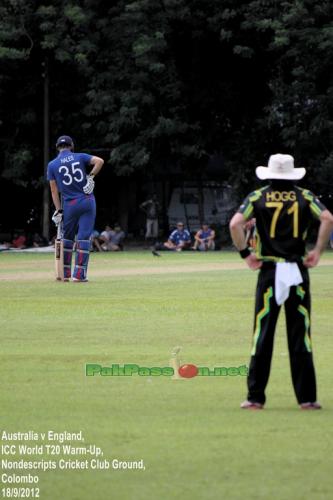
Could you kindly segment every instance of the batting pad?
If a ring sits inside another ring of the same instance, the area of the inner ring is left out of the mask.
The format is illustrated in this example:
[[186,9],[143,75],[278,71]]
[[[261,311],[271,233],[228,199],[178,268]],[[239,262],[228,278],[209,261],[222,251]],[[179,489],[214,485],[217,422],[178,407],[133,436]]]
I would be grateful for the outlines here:
[[74,242],[71,240],[63,239],[63,253],[64,273],[64,278],[71,278],[71,268],[72,260],[73,246]]
[[87,276],[87,270],[89,258],[90,248],[90,240],[78,240],[76,243],[75,267],[74,270],[73,277],[79,280],[85,280]]

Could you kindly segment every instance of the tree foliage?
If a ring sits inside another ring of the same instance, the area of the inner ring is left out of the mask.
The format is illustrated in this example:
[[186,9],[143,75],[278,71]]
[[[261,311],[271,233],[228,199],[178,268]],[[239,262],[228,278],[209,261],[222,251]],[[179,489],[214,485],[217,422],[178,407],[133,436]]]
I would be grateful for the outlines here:
[[48,61],[51,86],[51,143],[59,133],[71,133],[82,149],[96,148],[104,151],[110,164],[118,175],[149,174],[155,176],[168,173],[176,165],[189,175],[202,175],[212,155],[221,155],[224,160],[221,175],[245,189],[253,176],[254,166],[266,160],[269,154],[279,151],[293,153],[298,163],[309,166],[314,180],[323,179],[327,190],[332,182],[333,155],[332,136],[332,98],[333,25],[331,2],[304,0],[276,2],[272,0],[239,1],[223,0],[77,0],[65,1],[3,0],[0,7],[0,138],[2,149],[0,157],[0,176],[35,188],[42,180],[43,94],[43,64]]

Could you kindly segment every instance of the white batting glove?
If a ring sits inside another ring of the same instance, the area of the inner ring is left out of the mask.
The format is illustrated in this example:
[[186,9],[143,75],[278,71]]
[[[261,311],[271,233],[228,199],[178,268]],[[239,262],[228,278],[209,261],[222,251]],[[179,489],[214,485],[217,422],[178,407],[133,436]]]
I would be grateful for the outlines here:
[[95,184],[95,182],[93,178],[93,176],[89,175],[87,177],[87,182],[83,188],[84,193],[86,194],[90,194],[93,192]]
[[62,221],[63,217],[63,210],[61,209],[55,211],[52,217],[52,220],[57,227]]

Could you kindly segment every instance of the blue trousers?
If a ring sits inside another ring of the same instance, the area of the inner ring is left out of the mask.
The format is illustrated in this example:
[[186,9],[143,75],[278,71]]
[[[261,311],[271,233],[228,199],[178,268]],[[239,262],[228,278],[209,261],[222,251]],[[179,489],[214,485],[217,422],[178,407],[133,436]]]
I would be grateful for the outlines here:
[[76,234],[78,240],[89,240],[94,228],[96,213],[96,208],[95,197],[91,194],[83,197],[64,202],[64,217],[63,221],[64,239],[70,240],[74,241]]
[[80,280],[86,280],[89,257],[90,243],[90,237],[93,231],[94,227],[96,212],[96,205],[94,195],[88,195],[84,197],[71,200],[64,203],[64,234],[63,238],[64,250],[64,278],[68,279],[71,277],[72,255],[75,236],[77,236],[76,243],[75,266],[73,274],[73,278]]

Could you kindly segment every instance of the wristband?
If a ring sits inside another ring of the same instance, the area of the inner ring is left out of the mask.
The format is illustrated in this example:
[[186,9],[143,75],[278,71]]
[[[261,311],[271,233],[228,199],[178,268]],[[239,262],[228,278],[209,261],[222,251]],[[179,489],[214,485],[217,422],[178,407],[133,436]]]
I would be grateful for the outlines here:
[[244,259],[248,257],[248,256],[252,254],[251,253],[250,249],[247,247],[244,249],[239,251],[239,253],[242,259]]

